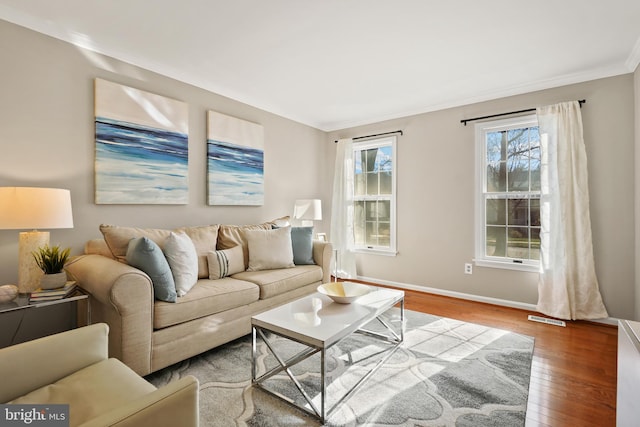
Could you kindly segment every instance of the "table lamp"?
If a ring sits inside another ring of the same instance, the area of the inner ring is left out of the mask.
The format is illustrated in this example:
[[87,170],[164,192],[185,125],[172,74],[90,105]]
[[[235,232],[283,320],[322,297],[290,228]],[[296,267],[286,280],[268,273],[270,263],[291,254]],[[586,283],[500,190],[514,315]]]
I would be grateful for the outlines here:
[[19,233],[19,264],[18,287],[20,293],[28,293],[38,288],[39,280],[43,273],[36,264],[32,254],[38,248],[49,244],[50,235],[49,231],[41,231],[37,229],[48,229],[73,228],[73,222],[70,191],[65,189],[25,187],[0,187],[0,229],[21,229],[32,230]]
[[301,221],[302,226],[313,226],[313,221],[322,219],[321,199],[299,199],[295,201],[293,216],[293,219],[296,220]]

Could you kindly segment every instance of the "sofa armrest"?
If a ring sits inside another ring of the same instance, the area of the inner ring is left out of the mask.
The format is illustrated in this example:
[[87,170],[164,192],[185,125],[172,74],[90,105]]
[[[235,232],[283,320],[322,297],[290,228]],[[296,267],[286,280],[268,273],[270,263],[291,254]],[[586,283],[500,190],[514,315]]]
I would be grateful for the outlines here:
[[83,424],[82,427],[104,427],[108,426],[127,427],[195,427],[199,425],[198,382],[194,376],[187,376],[176,381],[172,382],[153,392],[107,413],[101,415]]
[[0,402],[7,402],[34,390],[57,381],[77,371],[107,358],[108,334],[109,329],[106,324],[100,323],[56,334],[8,347],[0,349],[0,375],[3,385],[0,389]]
[[90,294],[91,314],[93,322],[106,322],[109,326],[109,355],[119,359],[140,375],[145,375],[151,372],[151,349],[153,326],[154,295],[152,281],[144,272],[128,265],[100,255],[91,254],[77,257],[67,264],[65,268],[70,277]]
[[314,262],[318,265],[322,267],[323,273],[323,283],[327,283],[331,281],[331,265],[333,257],[333,248],[331,243],[317,240],[313,240],[313,256]]

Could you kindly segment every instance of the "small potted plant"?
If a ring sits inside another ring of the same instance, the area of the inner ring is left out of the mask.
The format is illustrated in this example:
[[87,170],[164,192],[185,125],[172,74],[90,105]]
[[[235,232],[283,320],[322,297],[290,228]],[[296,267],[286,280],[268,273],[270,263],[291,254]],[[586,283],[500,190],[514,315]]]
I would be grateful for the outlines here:
[[64,266],[69,257],[70,252],[70,248],[62,249],[57,245],[52,247],[48,245],[45,245],[32,254],[38,266],[44,273],[40,285],[42,289],[53,289],[63,287],[66,282],[66,273],[64,270]]

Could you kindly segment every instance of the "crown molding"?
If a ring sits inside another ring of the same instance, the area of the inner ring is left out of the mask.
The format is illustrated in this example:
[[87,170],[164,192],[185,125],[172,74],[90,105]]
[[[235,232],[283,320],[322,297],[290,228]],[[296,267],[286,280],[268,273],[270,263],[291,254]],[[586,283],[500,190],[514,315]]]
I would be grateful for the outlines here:
[[549,79],[535,81],[523,84],[500,88],[469,97],[461,97],[447,102],[427,105],[420,107],[391,114],[378,116],[373,119],[339,122],[322,123],[320,129],[329,132],[344,130],[355,127],[432,112],[474,104],[508,97],[580,83],[630,73],[625,64],[616,64],[611,66],[587,70],[583,72],[564,75]]

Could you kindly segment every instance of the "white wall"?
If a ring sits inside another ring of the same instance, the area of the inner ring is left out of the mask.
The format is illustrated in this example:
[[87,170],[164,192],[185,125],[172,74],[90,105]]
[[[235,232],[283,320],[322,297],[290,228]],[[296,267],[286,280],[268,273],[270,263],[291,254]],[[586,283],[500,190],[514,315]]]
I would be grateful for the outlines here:
[[[317,198],[324,189],[321,172],[327,168],[324,132],[197,88],[77,47],[0,20],[0,55],[2,62],[0,81],[0,186],[50,186],[71,189],[75,228],[68,230],[51,230],[51,243],[72,247],[74,254],[79,254],[86,239],[99,237],[98,224],[103,223],[152,227],[167,227],[221,223],[237,224],[259,222],[290,214],[295,198]],[[94,205],[94,112],[93,81],[97,77],[186,102],[189,106],[189,205]],[[265,205],[260,207],[222,207],[206,205],[206,110],[213,110],[263,125],[265,137]],[[17,282],[18,230],[1,230],[0,235],[0,284]]]
[[589,179],[591,211],[596,267],[603,298],[611,316],[629,318],[634,317],[634,111],[633,74],[610,78],[419,115],[330,133],[329,140],[403,129],[405,135],[398,138],[398,256],[358,255],[358,274],[364,277],[512,301],[533,304],[537,303],[537,274],[487,268],[475,267],[472,275],[464,275],[463,266],[474,257],[474,123],[464,126],[460,123],[461,119],[518,110],[570,100],[587,99],[582,109],[586,149],[589,163]]

